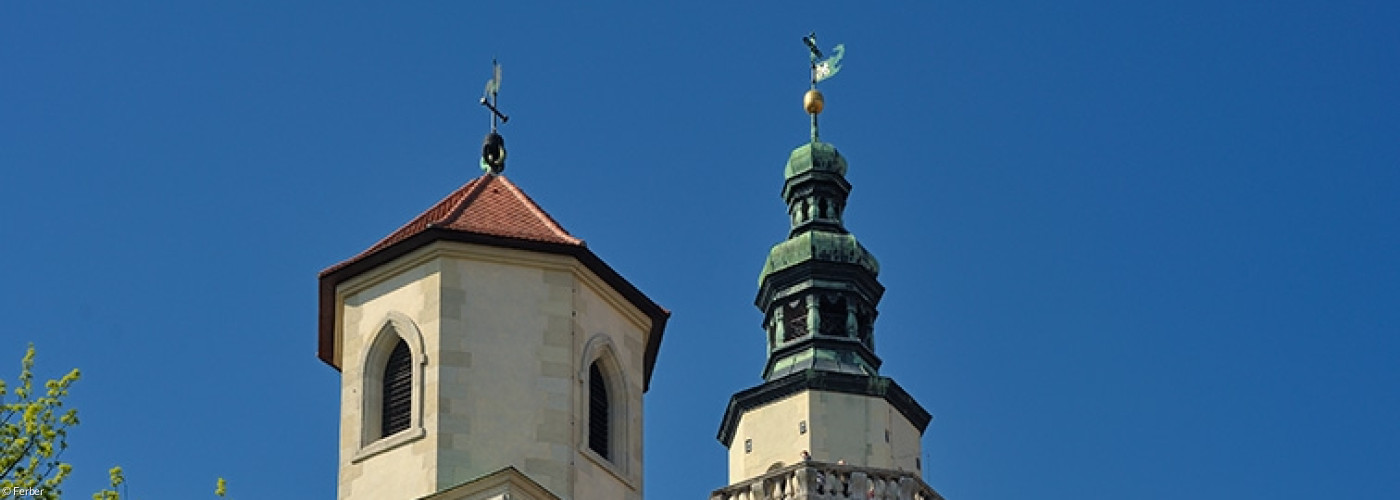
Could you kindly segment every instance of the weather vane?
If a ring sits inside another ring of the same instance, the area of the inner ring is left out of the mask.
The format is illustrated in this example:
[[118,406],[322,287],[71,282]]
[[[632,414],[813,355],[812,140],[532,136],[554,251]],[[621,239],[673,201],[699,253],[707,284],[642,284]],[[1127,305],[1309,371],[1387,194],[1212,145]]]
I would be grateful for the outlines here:
[[802,38],[804,43],[810,51],[811,87],[804,96],[804,108],[811,117],[811,138],[814,143],[819,140],[817,115],[821,113],[824,107],[824,96],[816,87],[818,83],[830,78],[840,71],[840,63],[844,55],[844,44],[838,44],[833,48],[831,57],[825,57],[817,44],[816,34],[814,32]]
[[501,112],[498,107],[498,94],[502,78],[501,66],[493,59],[493,76],[486,84],[483,95],[480,100],[480,104],[484,106],[490,111],[491,128],[483,143],[482,156],[480,165],[483,170],[492,174],[500,174],[505,168],[506,151],[503,137],[497,133],[498,121],[502,124],[508,122],[509,117]]

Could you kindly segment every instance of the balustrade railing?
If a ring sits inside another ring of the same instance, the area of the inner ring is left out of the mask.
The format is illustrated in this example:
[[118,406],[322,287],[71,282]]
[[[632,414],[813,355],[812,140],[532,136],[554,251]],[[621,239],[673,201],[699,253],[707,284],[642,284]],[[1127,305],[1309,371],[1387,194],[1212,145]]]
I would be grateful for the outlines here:
[[775,470],[758,477],[711,492],[710,500],[945,500],[913,472],[900,471],[807,461]]

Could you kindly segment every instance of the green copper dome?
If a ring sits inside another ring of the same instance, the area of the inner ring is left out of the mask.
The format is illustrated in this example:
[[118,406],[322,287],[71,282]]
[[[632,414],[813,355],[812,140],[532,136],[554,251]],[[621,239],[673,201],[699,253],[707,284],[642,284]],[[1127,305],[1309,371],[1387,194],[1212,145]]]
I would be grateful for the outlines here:
[[772,246],[759,277],[759,291],[754,303],[766,315],[763,322],[769,353],[763,376],[770,381],[807,370],[867,377],[877,377],[880,360],[874,353],[874,325],[879,300],[884,290],[878,280],[879,264],[873,255],[844,227],[843,216],[851,186],[845,178],[848,164],[832,144],[814,141],[795,148],[788,159],[781,196],[786,203],[790,229],[787,239]]
[[[812,33],[803,39],[812,53],[812,87],[803,99],[811,120],[811,141],[792,150],[785,167],[781,194],[790,226],[785,239],[771,247],[760,274],[754,305],[764,314],[761,324],[768,355],[762,372],[765,383],[735,395],[728,406],[718,439],[732,451],[740,422],[747,412],[795,394],[816,390],[812,398],[826,400],[828,392],[883,399],[922,434],[931,416],[888,378],[878,374],[882,362],[875,352],[875,324],[885,287],[878,281],[879,263],[845,226],[844,213],[853,187],[845,177],[849,165],[833,145],[819,140],[816,117],[825,102],[815,83],[835,72],[844,46],[838,46],[834,57],[824,60]],[[824,411],[866,420],[866,424],[880,423],[885,426],[885,448],[891,441],[888,423],[896,421],[893,414],[869,415],[864,402],[855,406],[827,401]],[[828,421],[837,423],[834,436],[843,437],[842,430],[858,445],[874,427],[870,426],[840,429],[849,420],[843,417]],[[807,433],[807,421],[803,421],[798,433]],[[853,488],[850,497],[867,491]],[[866,457],[871,458],[871,445],[866,444]]]
[[797,235],[773,246],[759,278],[760,285],[769,275],[795,265],[809,261],[832,263],[857,264],[874,275],[878,275],[879,265],[875,257],[859,243],[854,235],[849,233],[842,234],[824,231],[809,231]]
[[808,171],[820,171],[833,173],[844,176],[847,170],[847,163],[833,145],[825,142],[812,142],[796,148],[791,154],[785,170],[785,177],[790,179]]

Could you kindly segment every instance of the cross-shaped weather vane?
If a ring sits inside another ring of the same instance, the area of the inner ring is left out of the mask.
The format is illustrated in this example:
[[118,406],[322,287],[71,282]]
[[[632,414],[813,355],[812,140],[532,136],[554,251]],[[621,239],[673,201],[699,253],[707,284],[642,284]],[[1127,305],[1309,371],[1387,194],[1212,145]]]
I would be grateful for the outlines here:
[[497,133],[498,121],[502,124],[508,122],[509,117],[500,111],[498,105],[498,95],[502,78],[501,66],[493,58],[493,77],[486,83],[483,95],[479,103],[490,111],[491,127],[490,132],[486,137],[483,144],[481,163],[481,168],[485,171],[492,174],[500,174],[504,169],[506,154],[503,137]]
[[811,137],[813,142],[819,141],[817,115],[821,113],[824,108],[824,96],[816,87],[818,83],[830,78],[839,72],[841,68],[840,63],[844,55],[844,44],[838,44],[832,49],[833,54],[829,57],[825,57],[817,44],[816,34],[814,32],[802,38],[804,43],[810,51],[811,87],[804,96],[804,108],[811,117]]

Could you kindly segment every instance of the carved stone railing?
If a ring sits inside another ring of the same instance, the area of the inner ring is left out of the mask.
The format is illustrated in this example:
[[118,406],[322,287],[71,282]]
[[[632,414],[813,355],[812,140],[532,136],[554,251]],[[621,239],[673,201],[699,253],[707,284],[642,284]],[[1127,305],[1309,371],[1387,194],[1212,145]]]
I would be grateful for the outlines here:
[[757,477],[712,492],[709,500],[944,500],[942,496],[925,483],[914,473],[910,472],[816,462],[809,461],[781,468]]

